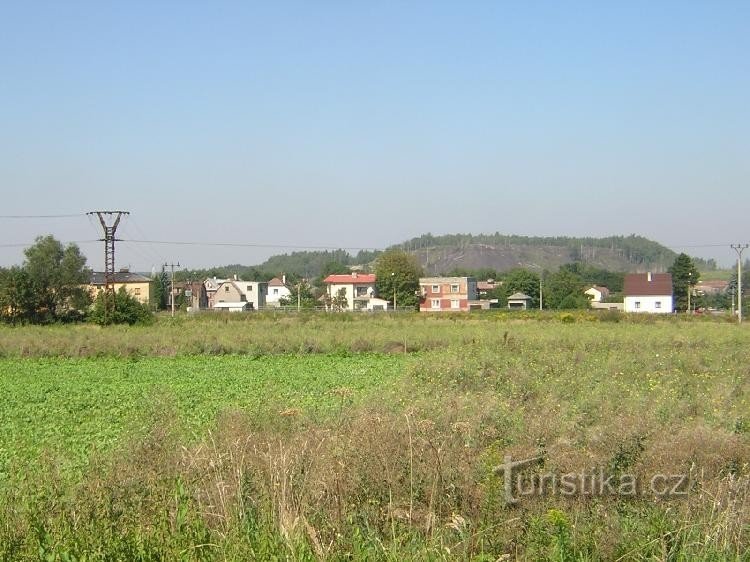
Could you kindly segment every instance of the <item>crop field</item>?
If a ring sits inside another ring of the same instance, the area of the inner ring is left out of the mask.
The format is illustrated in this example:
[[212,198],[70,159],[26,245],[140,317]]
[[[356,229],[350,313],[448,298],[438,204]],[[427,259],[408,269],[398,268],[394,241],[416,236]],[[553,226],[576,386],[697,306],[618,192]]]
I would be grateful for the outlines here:
[[[151,327],[111,328],[72,326],[0,328],[0,560],[510,560],[747,560],[750,555],[750,329],[711,319],[678,320],[580,314],[443,316],[259,315],[162,319]],[[508,462],[530,460],[513,469]]]

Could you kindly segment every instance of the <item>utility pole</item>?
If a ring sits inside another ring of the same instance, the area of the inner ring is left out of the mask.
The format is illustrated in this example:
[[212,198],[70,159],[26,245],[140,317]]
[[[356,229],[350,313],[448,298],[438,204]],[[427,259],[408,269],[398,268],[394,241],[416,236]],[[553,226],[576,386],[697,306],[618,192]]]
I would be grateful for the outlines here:
[[397,308],[396,299],[396,287],[395,272],[392,272],[391,274],[393,282],[393,302],[394,312],[395,312]]
[[738,321],[741,325],[742,319],[742,283],[741,260],[743,251],[749,247],[749,244],[732,244],[730,247],[735,250],[738,256],[737,263],[737,299]]
[[115,211],[96,211],[88,212],[87,215],[97,215],[104,233],[104,238],[100,239],[105,244],[105,262],[104,317],[104,324],[108,323],[114,312],[115,298],[114,286],[115,280],[115,252],[116,230],[123,215],[129,215],[130,213],[126,211],[117,210]]
[[300,281],[297,286],[298,291],[297,298],[297,311],[299,314],[301,307],[301,289],[302,281]]
[[174,317],[175,315],[175,298],[174,283],[174,279],[175,267],[180,267],[179,261],[177,264],[171,263],[173,264],[164,264],[165,267],[171,267],[171,285],[170,290],[171,312],[171,316]]
[[539,290],[539,311],[543,310],[543,296],[542,279],[542,275],[540,275]]

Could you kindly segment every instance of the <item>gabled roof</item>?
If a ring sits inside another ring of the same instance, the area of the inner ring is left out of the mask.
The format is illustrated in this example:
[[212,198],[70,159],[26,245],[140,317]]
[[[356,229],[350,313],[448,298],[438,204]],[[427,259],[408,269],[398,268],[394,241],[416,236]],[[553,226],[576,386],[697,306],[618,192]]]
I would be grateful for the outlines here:
[[277,277],[275,277],[269,281],[268,282],[268,286],[271,287],[285,287],[285,285],[282,280]]
[[[114,273],[114,283],[146,283],[151,281],[150,278],[140,274],[127,271],[119,271]],[[90,285],[105,285],[105,272],[92,272],[90,280]]]
[[507,300],[530,300],[532,297],[520,292],[516,292],[508,297]]
[[602,295],[606,295],[608,296],[610,292],[608,288],[603,286],[593,285],[587,288],[584,292],[587,293],[592,290],[596,291],[602,294]]
[[216,291],[220,285],[226,281],[226,279],[210,278],[210,277],[204,281],[204,285],[207,291]]
[[673,292],[672,277],[670,273],[637,273],[635,274],[626,274],[624,280],[624,296],[671,296]]
[[327,276],[323,281],[324,283],[331,284],[374,284],[376,281],[376,274],[356,273],[352,273],[350,274],[335,274]]

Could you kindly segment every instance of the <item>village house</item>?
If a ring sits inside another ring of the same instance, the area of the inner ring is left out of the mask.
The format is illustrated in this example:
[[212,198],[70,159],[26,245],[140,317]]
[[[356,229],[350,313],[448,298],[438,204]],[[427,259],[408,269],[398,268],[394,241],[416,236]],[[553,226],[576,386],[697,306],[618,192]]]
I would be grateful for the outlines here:
[[489,279],[485,281],[478,281],[477,286],[478,298],[482,299],[486,299],[493,290],[502,285],[502,282],[499,282],[492,279]]
[[259,282],[245,281],[238,279],[235,275],[235,278],[227,280],[219,284],[213,296],[213,304],[212,308],[217,309],[228,308],[232,308],[231,303],[236,308],[243,310],[260,310],[266,307],[266,297],[268,289],[268,282]]
[[276,307],[280,306],[280,299],[284,298],[288,298],[291,296],[291,292],[286,285],[286,276],[282,274],[282,278],[275,277],[268,282],[268,293],[266,297],[266,306]]
[[226,282],[226,279],[219,279],[216,277],[211,277],[213,278],[208,278],[203,282],[206,295],[207,307],[209,309],[213,309],[216,302],[216,296],[219,286]]
[[699,281],[698,284],[693,287],[694,291],[694,294],[703,295],[709,295],[722,294],[726,292],[729,286],[729,282],[724,280],[708,280],[706,281]]
[[584,294],[590,297],[591,302],[595,302],[600,303],[609,297],[610,293],[609,289],[606,287],[594,285],[584,291]]
[[673,313],[673,293],[672,276],[668,273],[647,273],[626,274],[624,280],[624,312]]
[[[114,274],[114,288],[115,292],[124,287],[127,293],[143,304],[147,304],[153,301],[154,291],[154,281],[150,278],[140,274],[130,272],[128,268],[123,268]],[[92,272],[89,285],[89,292],[94,299],[105,287],[105,272]]]
[[208,301],[207,294],[204,282],[196,281],[186,281],[184,282],[175,282],[174,287],[174,293],[170,292],[167,296],[167,308],[171,308],[173,297],[177,305],[181,302],[185,303],[189,311],[196,311],[208,308]]
[[[376,275],[355,271],[348,274],[333,274],[326,277],[323,281],[326,286],[326,296],[330,299],[337,297],[341,291],[346,300],[346,306],[342,306],[342,310],[355,310],[355,299],[362,297],[370,298],[375,297],[376,291]],[[367,308],[366,304],[363,308]]]
[[426,277],[419,279],[422,298],[420,305],[420,312],[435,312],[470,311],[472,301],[477,301],[478,296],[476,279],[472,277]]

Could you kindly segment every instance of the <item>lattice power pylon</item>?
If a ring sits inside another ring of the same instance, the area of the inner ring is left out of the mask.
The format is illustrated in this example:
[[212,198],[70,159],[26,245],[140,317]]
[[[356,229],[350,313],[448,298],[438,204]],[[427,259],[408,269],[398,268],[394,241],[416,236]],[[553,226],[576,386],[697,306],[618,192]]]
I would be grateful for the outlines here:
[[129,215],[129,212],[119,210],[115,211],[94,211],[86,214],[97,216],[104,232],[104,239],[99,239],[105,243],[105,263],[104,314],[104,323],[107,324],[112,317],[115,303],[115,293],[114,289],[115,277],[115,252],[116,230],[123,215]]

